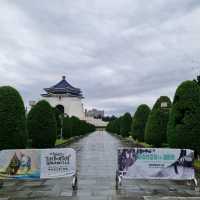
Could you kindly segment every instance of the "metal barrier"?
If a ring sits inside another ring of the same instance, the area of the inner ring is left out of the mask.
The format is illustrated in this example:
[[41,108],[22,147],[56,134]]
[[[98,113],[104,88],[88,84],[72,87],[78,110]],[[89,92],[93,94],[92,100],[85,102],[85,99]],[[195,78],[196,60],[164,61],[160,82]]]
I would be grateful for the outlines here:
[[73,175],[72,184],[72,188],[74,191],[78,189],[78,180],[77,173]]

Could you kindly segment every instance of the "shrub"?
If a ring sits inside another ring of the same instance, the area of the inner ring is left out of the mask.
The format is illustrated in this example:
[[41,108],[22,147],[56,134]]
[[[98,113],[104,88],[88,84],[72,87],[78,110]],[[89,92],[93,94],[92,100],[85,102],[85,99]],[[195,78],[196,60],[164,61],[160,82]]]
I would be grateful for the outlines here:
[[177,88],[173,102],[172,109],[170,114],[168,127],[167,132],[167,137],[170,147],[183,148],[190,148],[194,150],[196,150],[196,152],[200,152],[200,96],[200,89],[199,84],[193,81],[185,81]]
[[72,126],[70,118],[67,116],[68,117],[64,117],[63,122],[63,136],[65,139],[68,138],[72,137]]
[[109,122],[106,128],[107,131],[111,133],[119,134],[120,136],[120,125],[122,117],[121,117],[114,119],[114,120]]
[[95,126],[83,120],[81,120],[80,123],[80,129],[81,135],[87,134],[88,133],[96,131],[95,130]]
[[70,137],[84,135],[91,132],[95,131],[95,126],[91,124],[86,122],[86,121],[78,119],[77,117],[72,116],[71,118],[67,117],[64,118],[63,125],[63,132],[64,138],[68,138]]
[[106,122],[109,122],[114,120],[117,119],[114,115],[110,116],[112,117],[106,116],[101,119]]
[[27,119],[28,127],[28,132],[32,141],[32,147],[37,148],[49,148],[54,147],[54,146],[56,139],[56,131],[57,133],[56,121],[54,113],[52,108],[48,102],[44,100],[41,100],[32,108],[28,114],[28,121]]
[[144,141],[144,135],[146,123],[150,112],[150,108],[147,105],[143,104],[139,106],[136,111],[133,118],[132,123],[131,130],[132,136],[133,138],[138,140],[140,141]]
[[119,119],[114,120],[113,127],[113,132],[119,135],[120,135],[120,126],[121,124],[122,116],[118,118]]
[[117,119],[110,121],[107,125],[106,127],[106,131],[109,132],[113,132],[113,127],[114,121]]
[[80,122],[79,118],[78,118],[74,116],[73,115],[70,119],[70,121],[72,129],[72,136],[77,136],[81,135],[80,126]]
[[23,101],[18,91],[13,88],[9,86],[3,86],[1,87],[0,88],[0,149],[10,149],[25,148],[27,144],[26,119],[25,118],[25,110]]
[[131,129],[132,118],[130,114],[131,113],[125,113],[122,117],[120,121],[120,134],[124,137],[130,136],[129,135],[129,133]]
[[163,144],[161,143],[166,143],[167,124],[168,124],[170,108],[171,108],[171,102],[169,98],[165,96],[161,96],[156,102],[154,105],[152,110],[149,115],[146,126],[145,131],[145,142],[156,147],[159,147]]

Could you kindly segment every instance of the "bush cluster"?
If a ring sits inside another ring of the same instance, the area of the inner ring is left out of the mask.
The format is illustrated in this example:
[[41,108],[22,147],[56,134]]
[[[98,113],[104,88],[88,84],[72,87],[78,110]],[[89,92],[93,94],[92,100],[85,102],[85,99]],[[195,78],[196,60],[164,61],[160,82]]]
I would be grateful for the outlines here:
[[[187,148],[194,150],[196,155],[200,153],[200,86],[200,79],[198,76],[198,81],[186,81],[180,84],[177,89],[175,93],[174,99],[172,104],[169,98],[165,96],[161,96],[155,103],[151,111],[147,105],[142,104],[138,107],[132,119],[131,126],[131,136],[135,139],[141,142],[145,142],[155,147]],[[120,134],[125,137],[129,136],[128,135],[130,120],[130,116],[125,118],[126,117],[122,116],[109,122],[106,129],[108,132]]]
[[130,135],[136,140],[152,145],[155,147],[161,147],[162,145],[166,145],[167,141],[167,126],[169,118],[169,114],[171,107],[171,102],[169,98],[165,96],[161,96],[156,102],[154,105],[152,110],[145,104],[140,105],[137,109],[132,118],[130,114],[126,113],[122,116],[114,120],[109,123],[106,129],[109,132],[118,134],[124,136],[122,137],[127,137]]
[[63,122],[63,136],[65,139],[76,136],[84,135],[91,132],[95,131],[95,126],[83,120],[81,120],[78,118],[73,116],[71,117],[64,117]]
[[170,147],[179,148],[189,148],[197,151],[196,152],[196,153],[200,153],[200,86],[194,81],[185,81],[177,88],[174,99],[172,107],[170,114],[167,132],[167,137]]
[[156,147],[161,147],[163,143],[166,143],[167,141],[166,132],[167,134],[167,126],[169,118],[169,112],[171,108],[171,102],[169,98],[165,96],[161,96],[156,102],[153,107],[152,111],[150,113],[146,124],[145,131],[144,141],[147,143]]
[[[60,134],[61,127],[63,130],[64,138],[82,135],[95,131],[95,126],[92,125],[75,117],[66,117],[56,108],[52,108],[50,104],[46,101],[42,100],[32,107],[27,116],[24,105],[22,98],[17,90],[9,86],[2,86],[0,89],[0,150],[5,149],[21,149],[29,147],[36,148],[50,148],[54,147],[56,139]],[[63,119],[61,122],[61,117]]]
[[32,147],[35,148],[53,148],[56,140],[57,130],[57,125],[56,120],[53,109],[47,101],[43,100],[41,100],[32,108],[28,114],[27,121],[27,122],[29,137],[32,141]]
[[136,140],[138,140],[142,142],[144,141],[144,134],[147,120],[150,112],[150,108],[145,104],[143,104],[139,106],[136,111],[133,117],[132,122],[131,131],[132,137]]
[[22,99],[18,91],[13,88],[9,86],[4,86],[0,87],[0,150],[4,149],[25,148],[27,144],[27,133],[26,128],[25,109],[24,104]]
[[124,137],[128,137],[130,134],[132,119],[131,115],[129,114],[131,113],[125,113],[124,115],[109,122],[106,128],[107,131],[113,133],[115,133]]
[[[133,138],[143,142],[143,141],[156,147],[167,146],[174,148],[189,148],[194,150],[198,153],[200,153],[200,84],[196,81],[186,81],[178,85],[172,105],[169,98],[165,96],[161,96],[156,102],[151,111],[148,106],[143,104],[138,107],[133,117],[128,112],[118,118],[113,117],[105,120],[109,121],[108,125],[106,128],[107,131],[127,137],[131,134]],[[26,148],[28,139],[31,140],[31,144],[33,148],[50,148],[54,146],[56,138],[60,136],[60,130],[63,129],[63,137],[68,138],[86,134],[95,130],[94,126],[73,116],[74,117],[64,117],[56,108],[52,108],[49,103],[43,100],[38,102],[30,111],[26,120],[26,115],[23,101],[18,91],[9,86],[0,87],[0,149],[7,149]],[[62,123],[60,116],[63,118]]]

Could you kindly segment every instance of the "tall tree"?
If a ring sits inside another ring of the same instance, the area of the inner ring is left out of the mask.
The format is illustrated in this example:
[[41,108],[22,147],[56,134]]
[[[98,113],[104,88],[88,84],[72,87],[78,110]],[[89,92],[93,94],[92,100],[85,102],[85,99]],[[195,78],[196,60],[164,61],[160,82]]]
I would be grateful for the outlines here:
[[4,87],[0,87],[0,149],[8,149],[25,148],[27,144],[27,134],[26,127],[25,110],[23,101],[20,95],[17,90],[9,86],[2,86]]
[[106,126],[106,131],[110,132],[111,133],[120,134],[120,125],[122,117],[121,115],[121,117],[114,119],[108,123],[107,128]]
[[156,102],[154,105],[152,110],[149,115],[146,126],[145,131],[145,138],[144,138],[147,143],[156,146],[154,147],[159,147],[163,144],[161,143],[166,143],[167,127],[168,122],[169,118],[169,114],[171,107],[171,103],[170,99],[166,96],[161,96]]
[[73,136],[72,133],[72,126],[70,118],[67,116],[68,117],[64,117],[63,122],[63,137],[65,138],[69,138]]
[[133,117],[131,129],[131,132],[134,139],[138,139],[140,141],[144,141],[144,134],[147,120],[150,112],[150,108],[145,104],[143,104],[139,106],[136,111]]
[[130,136],[129,135],[129,133],[131,129],[132,118],[130,114],[131,113],[125,113],[122,117],[120,123],[120,134],[124,137]]
[[170,147],[183,148],[188,148],[196,150],[199,154],[200,150],[200,95],[200,86],[194,81],[185,81],[177,88],[173,102],[172,109],[170,114],[168,127],[167,132],[167,137]]
[[28,132],[32,141],[32,147],[37,148],[49,148],[54,147],[56,139],[57,128],[56,125],[56,121],[53,109],[47,101],[43,100],[41,100],[32,108],[28,114],[28,118],[27,123],[28,121]]
[[72,129],[72,134],[73,136],[77,136],[81,135],[80,126],[80,122],[79,118],[78,118],[74,116],[73,115],[70,119],[70,121]]

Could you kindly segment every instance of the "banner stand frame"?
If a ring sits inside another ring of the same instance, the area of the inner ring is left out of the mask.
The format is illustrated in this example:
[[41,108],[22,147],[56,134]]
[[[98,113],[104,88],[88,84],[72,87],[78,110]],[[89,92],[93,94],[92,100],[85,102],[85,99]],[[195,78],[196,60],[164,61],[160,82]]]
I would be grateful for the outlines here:
[[195,187],[195,191],[199,192],[198,182],[197,178],[195,178],[193,179]]
[[77,190],[78,188],[78,182],[77,171],[73,176],[72,183],[72,187],[73,191]]
[[[119,188],[119,186],[122,186],[122,181],[123,177],[121,173],[117,170],[116,170],[115,185],[117,191]],[[198,191],[200,190],[198,186],[198,182],[197,178],[192,179],[190,180],[194,182],[194,189],[196,192],[200,192]],[[148,178],[147,180],[149,180]],[[167,180],[169,180],[168,178]]]
[[115,185],[117,191],[119,187],[120,186],[122,185],[122,176],[118,170],[116,170],[116,177],[115,178],[116,184]]

